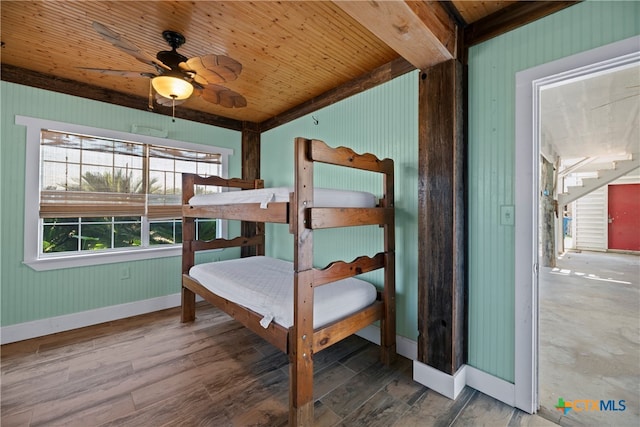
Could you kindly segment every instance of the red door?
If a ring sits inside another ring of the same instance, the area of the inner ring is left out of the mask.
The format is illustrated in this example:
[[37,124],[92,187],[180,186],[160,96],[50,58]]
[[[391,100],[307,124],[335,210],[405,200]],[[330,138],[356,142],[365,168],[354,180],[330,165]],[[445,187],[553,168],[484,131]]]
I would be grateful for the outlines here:
[[622,184],[620,185],[609,185],[608,194],[608,249],[640,251],[640,184]]

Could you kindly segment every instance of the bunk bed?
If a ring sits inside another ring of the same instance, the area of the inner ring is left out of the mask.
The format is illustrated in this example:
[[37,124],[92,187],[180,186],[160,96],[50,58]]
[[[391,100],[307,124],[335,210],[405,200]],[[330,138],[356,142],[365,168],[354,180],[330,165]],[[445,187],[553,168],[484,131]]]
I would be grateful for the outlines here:
[[[380,338],[381,360],[388,365],[396,356],[395,321],[394,165],[391,159],[381,160],[371,154],[358,154],[346,147],[332,148],[320,140],[296,138],[294,152],[294,187],[289,190],[264,190],[262,180],[225,179],[218,177],[205,177],[183,173],[182,206],[183,221],[182,304],[181,321],[187,322],[195,320],[196,294],[216,306],[288,355],[290,362],[290,425],[313,425],[313,355],[376,321],[380,321]],[[313,267],[313,233],[316,229],[376,225],[384,229],[383,250],[372,257],[361,256],[350,262],[334,261],[322,269]],[[313,185],[313,171],[315,162],[369,171],[382,175],[382,198],[370,203],[364,195],[363,204],[354,201],[359,197],[346,193],[342,199],[329,198]],[[289,230],[294,236],[294,258],[292,264],[264,256],[265,222],[289,224]],[[243,235],[229,240],[199,241],[195,239],[195,218],[243,220]],[[195,265],[195,255],[197,251],[231,247],[249,248],[250,257]],[[274,274],[284,274],[288,284],[278,292],[288,293],[288,303],[276,304],[287,299],[280,294],[271,297],[260,294],[269,285],[272,269]],[[353,276],[384,268],[384,287],[379,290]],[[213,185],[243,191],[230,191],[211,198],[196,196],[196,185]],[[344,306],[347,299],[355,301],[355,305],[346,311],[326,315],[327,307]],[[343,292],[352,292],[358,295],[343,298]],[[283,306],[284,315],[270,304]],[[340,305],[330,300],[340,295]],[[230,292],[233,282],[241,285]],[[323,300],[326,308],[320,308]]]

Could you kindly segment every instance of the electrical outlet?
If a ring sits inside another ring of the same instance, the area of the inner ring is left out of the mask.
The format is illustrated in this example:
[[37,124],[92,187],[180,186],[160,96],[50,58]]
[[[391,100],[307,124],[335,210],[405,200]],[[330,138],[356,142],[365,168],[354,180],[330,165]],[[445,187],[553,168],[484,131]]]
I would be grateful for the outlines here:
[[125,280],[130,278],[130,271],[129,267],[122,267],[120,271],[120,278],[121,280]]
[[514,206],[512,205],[502,205],[500,208],[500,224],[503,225],[513,225],[515,224],[514,211]]

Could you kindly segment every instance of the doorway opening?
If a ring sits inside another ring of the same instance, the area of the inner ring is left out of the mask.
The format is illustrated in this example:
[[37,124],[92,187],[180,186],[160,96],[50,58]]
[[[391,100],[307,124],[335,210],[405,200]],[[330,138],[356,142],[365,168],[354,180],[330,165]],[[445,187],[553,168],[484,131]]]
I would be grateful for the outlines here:
[[[574,225],[578,222],[572,209],[574,201],[582,197],[574,192],[570,201],[562,194],[572,166],[576,170],[595,161],[586,157],[584,148],[588,145],[585,137],[565,123],[565,131],[579,142],[584,141],[583,149],[567,163],[561,165],[561,156],[549,150],[553,141],[541,118],[542,92],[571,83],[580,83],[591,77],[608,73],[613,69],[640,62],[640,53],[637,49],[639,36],[526,70],[516,74],[516,225],[515,288],[516,327],[515,334],[515,387],[516,407],[532,413],[539,410],[545,416],[545,408],[551,405],[550,414],[564,414],[565,410],[557,410],[561,403],[557,399],[550,404],[545,401],[549,389],[559,389],[561,384],[567,384],[571,381],[561,376],[549,382],[543,376],[544,362],[539,351],[547,344],[543,329],[551,324],[552,333],[560,341],[565,335],[567,343],[574,332],[562,325],[569,325],[571,309],[576,307],[589,308],[580,304],[581,292],[588,288],[583,284],[564,299],[563,305],[552,312],[561,316],[548,322],[539,314],[545,297],[555,295],[560,288],[549,291],[544,284],[550,281],[558,284],[560,276],[570,270],[575,275],[565,274],[573,279],[591,275],[591,282],[613,283],[615,276],[600,270],[585,273],[586,267],[572,265],[570,269],[560,269],[562,263],[580,261],[579,256],[587,252],[565,251],[575,245]],[[579,396],[561,396],[565,402],[583,400],[604,401],[607,410],[613,409],[607,396]],[[625,124],[626,128],[636,129],[626,136],[638,137],[637,111],[634,120]],[[542,172],[551,173],[552,188],[541,188]],[[553,210],[540,211],[545,196],[557,203]],[[548,354],[561,359],[566,353],[556,346]],[[640,333],[636,327],[635,331],[627,330],[627,338],[637,337]],[[578,375],[581,379],[589,375],[586,364]],[[575,94],[572,102],[563,107],[577,110]],[[546,259],[558,264],[545,266],[544,250],[548,251]],[[584,346],[593,353],[597,347],[597,343]],[[636,339],[631,349],[640,349],[640,339]],[[589,328],[586,321],[581,329],[588,334]],[[542,160],[545,156],[548,164],[545,170]],[[637,382],[638,374],[628,376]],[[590,423],[582,418],[578,423]],[[631,274],[638,269],[632,265]],[[640,357],[640,352],[635,350],[636,358]],[[588,265],[598,264],[591,260]],[[637,260],[637,256],[627,255]],[[632,283],[624,285],[634,287]]]
[[[640,224],[640,143],[640,61],[615,60],[610,62],[606,68],[542,86],[539,93],[540,186],[538,312],[539,336],[538,374],[540,415],[561,424],[614,425],[636,425],[640,412],[635,402],[640,401],[637,369],[640,358],[640,227],[632,227]],[[614,249],[628,254],[609,253]]]

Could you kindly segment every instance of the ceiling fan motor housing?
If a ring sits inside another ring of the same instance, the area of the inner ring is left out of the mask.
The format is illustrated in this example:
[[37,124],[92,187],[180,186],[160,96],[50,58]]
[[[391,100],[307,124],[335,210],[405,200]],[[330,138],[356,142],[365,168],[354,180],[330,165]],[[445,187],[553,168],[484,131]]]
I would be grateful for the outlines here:
[[162,34],[167,43],[172,47],[172,51],[159,51],[155,57],[163,63],[168,66],[173,70],[179,70],[179,64],[182,62],[186,62],[188,58],[177,52],[176,49],[185,43],[186,39],[182,34],[174,31],[165,30]]
[[173,31],[169,30],[165,30],[162,34],[164,38],[170,46],[174,49],[178,48],[186,42],[185,37],[180,33]]

